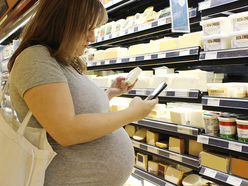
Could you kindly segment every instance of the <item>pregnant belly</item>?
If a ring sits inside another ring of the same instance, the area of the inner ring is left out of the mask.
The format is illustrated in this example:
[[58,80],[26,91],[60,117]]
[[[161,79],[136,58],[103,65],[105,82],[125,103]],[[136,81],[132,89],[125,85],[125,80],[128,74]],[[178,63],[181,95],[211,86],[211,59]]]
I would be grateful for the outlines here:
[[57,144],[52,144],[54,151],[57,152],[57,155],[49,166],[46,172],[45,184],[46,186],[53,185],[83,185],[94,186],[98,185],[105,186],[103,185],[114,186],[122,186],[128,178],[132,171],[134,164],[134,152],[132,144],[127,134],[123,128],[121,128],[103,137],[93,141],[86,143],[72,146],[68,147],[63,147]]

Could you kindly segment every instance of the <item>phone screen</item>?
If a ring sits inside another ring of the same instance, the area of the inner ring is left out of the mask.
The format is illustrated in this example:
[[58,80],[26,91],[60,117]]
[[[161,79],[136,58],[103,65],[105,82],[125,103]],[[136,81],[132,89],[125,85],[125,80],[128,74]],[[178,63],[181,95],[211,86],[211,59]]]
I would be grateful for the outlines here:
[[167,84],[163,81],[154,89],[154,91],[149,95],[148,96],[145,100],[150,100],[155,98],[166,88]]

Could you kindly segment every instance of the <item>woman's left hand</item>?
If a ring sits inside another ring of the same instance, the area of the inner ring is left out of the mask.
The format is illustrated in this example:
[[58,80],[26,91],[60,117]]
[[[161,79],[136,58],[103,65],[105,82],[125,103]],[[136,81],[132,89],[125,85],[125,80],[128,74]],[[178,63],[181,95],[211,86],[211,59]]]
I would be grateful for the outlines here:
[[125,79],[125,77],[120,76],[116,78],[113,82],[110,87],[106,92],[109,98],[110,101],[113,97],[119,96],[130,91],[134,87],[136,82],[137,82],[137,79],[133,85],[129,86],[128,86],[127,82],[126,84],[123,84],[123,82]]

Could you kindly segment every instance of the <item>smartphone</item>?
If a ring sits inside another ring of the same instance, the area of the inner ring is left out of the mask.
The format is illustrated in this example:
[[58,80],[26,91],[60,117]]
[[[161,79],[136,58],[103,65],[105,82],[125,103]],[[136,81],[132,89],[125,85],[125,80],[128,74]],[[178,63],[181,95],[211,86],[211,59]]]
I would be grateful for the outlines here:
[[167,86],[167,85],[163,80],[154,90],[150,95],[149,94],[145,100],[150,100],[156,98]]

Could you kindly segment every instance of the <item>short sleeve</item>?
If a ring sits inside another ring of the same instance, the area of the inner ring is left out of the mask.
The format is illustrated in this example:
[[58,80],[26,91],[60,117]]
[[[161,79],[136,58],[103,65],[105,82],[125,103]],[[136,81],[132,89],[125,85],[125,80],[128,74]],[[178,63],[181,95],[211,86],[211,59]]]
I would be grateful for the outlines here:
[[49,52],[47,48],[41,45],[35,45],[37,46],[32,46],[22,51],[16,59],[13,67],[11,73],[11,83],[13,83],[17,89],[20,95],[23,97],[24,93],[29,89],[39,85],[52,83],[63,82],[67,82],[67,79],[58,63],[55,58],[51,57]]

